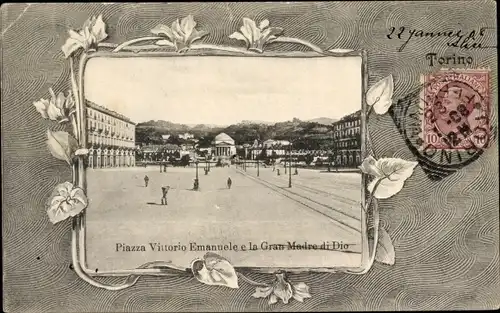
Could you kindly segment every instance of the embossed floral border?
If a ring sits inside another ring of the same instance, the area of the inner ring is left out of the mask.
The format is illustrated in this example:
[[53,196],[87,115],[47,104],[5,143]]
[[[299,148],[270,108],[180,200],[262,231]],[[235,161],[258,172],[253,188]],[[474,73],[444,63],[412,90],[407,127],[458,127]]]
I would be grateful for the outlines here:
[[[81,114],[77,109],[83,96],[76,74],[75,63],[88,53],[102,49],[112,49],[113,53],[124,51],[156,51],[173,50],[181,54],[194,50],[211,50],[223,51],[245,55],[258,55],[264,52],[267,46],[274,43],[291,43],[305,46],[317,53],[324,55],[338,55],[352,50],[325,50],[305,40],[283,36],[283,29],[279,27],[271,27],[268,20],[262,20],[259,24],[248,18],[243,18],[243,26],[228,37],[246,43],[246,48],[196,43],[209,34],[196,28],[197,24],[192,15],[173,21],[171,27],[161,24],[151,30],[152,35],[129,40],[120,44],[104,43],[107,38],[106,27],[101,15],[88,19],[79,30],[69,30],[69,36],[62,48],[64,55],[69,61],[71,85],[70,91],[55,93],[50,87],[49,92],[50,98],[35,101],[34,106],[43,118],[62,124],[68,129],[61,131],[47,130],[47,144],[50,152],[55,158],[67,162],[73,171],[73,181],[60,184],[55,187],[46,205],[49,220],[54,224],[69,218],[73,218],[72,251],[73,266],[78,276],[94,286],[110,290],[119,290],[135,285],[141,274],[129,275],[122,284],[110,285],[99,282],[85,272],[80,265],[85,263],[78,251],[78,230],[82,222],[82,214],[89,203],[78,174],[83,167],[83,158],[88,154],[88,150],[82,147]],[[368,199],[362,209],[372,217],[367,226],[373,234],[367,267],[360,271],[344,270],[349,274],[363,274],[368,272],[375,260],[390,265],[395,263],[395,251],[389,234],[379,225],[378,206],[374,205],[376,199],[386,199],[392,197],[402,189],[405,182],[412,174],[417,162],[407,161],[397,158],[383,158],[377,159],[371,155],[364,159],[360,167],[361,171],[372,178],[367,187],[369,194]],[[309,287],[303,283],[294,284],[290,282],[285,271],[279,270],[274,273],[274,280],[270,283],[255,282],[236,270],[228,260],[214,253],[209,252],[202,258],[194,260],[190,267],[190,274],[204,284],[225,286],[238,289],[240,280],[253,285],[257,288],[252,296],[256,298],[268,298],[269,305],[281,301],[288,304],[291,298],[301,302],[306,298],[311,298]],[[370,87],[365,96],[368,107],[367,121],[370,113],[385,114],[392,104],[393,91],[394,87],[392,74]],[[168,271],[174,270],[175,275],[186,271],[165,262],[154,262],[143,265],[139,269],[153,268]]]

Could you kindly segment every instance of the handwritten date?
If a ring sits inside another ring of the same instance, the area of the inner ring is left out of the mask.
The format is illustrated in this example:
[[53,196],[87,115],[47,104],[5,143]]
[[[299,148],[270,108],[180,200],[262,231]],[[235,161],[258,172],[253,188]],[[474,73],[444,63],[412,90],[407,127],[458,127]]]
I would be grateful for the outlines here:
[[442,38],[448,38],[447,46],[463,49],[478,49],[491,48],[483,45],[481,41],[486,34],[486,31],[490,28],[483,27],[477,30],[464,31],[460,29],[445,31],[431,32],[423,30],[407,28],[408,27],[390,27],[387,36],[388,39],[398,39],[405,40],[398,50],[399,52],[403,51],[410,41],[417,39]]

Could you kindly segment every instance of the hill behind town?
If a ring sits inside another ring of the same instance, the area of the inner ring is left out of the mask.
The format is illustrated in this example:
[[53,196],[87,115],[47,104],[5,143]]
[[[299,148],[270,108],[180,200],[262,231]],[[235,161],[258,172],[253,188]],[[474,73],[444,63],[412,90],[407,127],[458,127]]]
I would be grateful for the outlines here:
[[[260,121],[251,121],[245,120],[238,123],[226,126],[206,124],[190,125],[161,120],[153,120],[137,124],[136,129],[136,142],[139,144],[160,144],[166,142],[176,144],[182,143],[183,140],[177,136],[186,133],[193,134],[200,147],[208,146],[218,133],[224,132],[233,138],[237,144],[252,143],[256,139],[263,141],[268,139],[301,141],[305,148],[311,148],[320,149],[331,142],[331,129],[329,126],[337,120],[323,117],[311,120],[305,121],[294,118],[294,120],[275,123]],[[161,135],[171,135],[169,139],[164,140]]]

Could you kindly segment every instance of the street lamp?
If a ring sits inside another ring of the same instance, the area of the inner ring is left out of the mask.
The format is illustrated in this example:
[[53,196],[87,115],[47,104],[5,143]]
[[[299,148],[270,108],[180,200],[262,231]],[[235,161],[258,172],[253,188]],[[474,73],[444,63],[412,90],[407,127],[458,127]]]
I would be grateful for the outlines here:
[[289,183],[288,187],[291,188],[292,186],[291,169],[291,163],[292,149],[291,151],[292,144],[290,139],[289,148]]
[[286,157],[286,150],[284,153],[285,165],[284,163],[285,176],[287,174],[287,170]]
[[246,163],[247,163],[246,161],[248,153],[248,148],[246,143],[244,146],[245,150],[244,161],[244,165],[243,167],[245,172],[246,170],[246,166],[247,168]]
[[257,176],[258,178],[260,173],[259,172],[259,161],[257,158]]
[[200,189],[199,188],[199,184],[198,167],[198,162],[199,164],[198,160],[195,161],[196,169],[196,177],[194,183],[193,189],[196,190]]

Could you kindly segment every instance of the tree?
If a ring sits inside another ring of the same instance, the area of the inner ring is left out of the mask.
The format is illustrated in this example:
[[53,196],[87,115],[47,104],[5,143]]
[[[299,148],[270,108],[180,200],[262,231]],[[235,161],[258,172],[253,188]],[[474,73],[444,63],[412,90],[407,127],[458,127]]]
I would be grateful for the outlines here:
[[215,137],[215,135],[206,135],[202,137],[201,137],[199,141],[198,142],[198,146],[201,148],[207,148],[211,147],[212,143]]
[[265,160],[267,157],[267,149],[265,148],[264,147],[261,151],[261,152],[258,157],[259,160]]
[[135,154],[136,160],[137,161],[142,161],[144,159],[144,155],[142,151],[143,150],[137,149]]
[[172,135],[167,139],[167,143],[179,145],[182,143],[181,139],[177,136],[179,135]]
[[243,149],[239,149],[237,150],[237,154],[240,158],[244,158],[245,156],[245,150]]
[[305,157],[305,161],[307,165],[310,165],[314,159],[313,155],[309,154],[308,153]]
[[208,153],[208,151],[204,150],[196,149],[196,154],[200,156],[201,157],[206,157]]
[[181,156],[181,162],[180,160],[181,166],[188,166],[190,162],[190,156],[188,154]]
[[178,159],[179,157],[180,159],[180,152],[179,151],[175,151],[173,154],[174,157]]
[[318,158],[316,162],[316,166],[318,166],[318,167],[323,165],[323,162],[321,158]]

